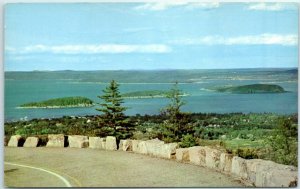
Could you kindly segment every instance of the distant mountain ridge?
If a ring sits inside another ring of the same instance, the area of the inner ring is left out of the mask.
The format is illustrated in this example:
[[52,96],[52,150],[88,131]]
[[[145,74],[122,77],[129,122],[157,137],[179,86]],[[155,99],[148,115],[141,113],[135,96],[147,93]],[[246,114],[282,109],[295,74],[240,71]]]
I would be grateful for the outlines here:
[[190,83],[201,82],[214,79],[229,80],[270,79],[270,76],[276,80],[288,79],[293,80],[297,80],[298,69],[283,68],[273,69],[231,69],[201,70],[114,70],[92,71],[74,71],[70,70],[58,71],[48,71],[14,72],[5,72],[5,79],[10,80],[73,80],[77,82],[87,82],[108,83],[113,79],[122,83],[173,83],[177,81],[183,83]]

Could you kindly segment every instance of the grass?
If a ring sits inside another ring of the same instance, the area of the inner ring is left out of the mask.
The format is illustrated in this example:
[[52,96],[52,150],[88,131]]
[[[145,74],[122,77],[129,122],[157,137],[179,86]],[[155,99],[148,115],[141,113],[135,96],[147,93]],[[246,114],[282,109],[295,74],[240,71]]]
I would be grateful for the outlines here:
[[260,139],[262,140],[254,140],[254,141],[247,139],[234,139],[230,140],[225,140],[225,144],[227,148],[234,149],[240,148],[240,147],[257,148],[262,148],[264,145],[264,140]]
[[260,139],[261,140],[254,140],[254,141],[247,139],[234,139],[230,140],[202,140],[198,141],[198,144],[202,146],[223,146],[227,148],[232,150],[240,148],[256,148],[256,149],[264,147],[264,140]]

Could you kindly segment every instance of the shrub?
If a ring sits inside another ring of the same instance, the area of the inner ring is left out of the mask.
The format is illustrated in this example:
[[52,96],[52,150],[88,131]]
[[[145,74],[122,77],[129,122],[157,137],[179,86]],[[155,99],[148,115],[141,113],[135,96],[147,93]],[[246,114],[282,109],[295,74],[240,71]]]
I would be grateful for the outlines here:
[[254,159],[258,158],[257,149],[251,148],[240,148],[232,150],[232,153],[233,155],[241,157],[245,159]]
[[283,117],[282,117],[278,119],[278,123],[277,127],[274,131],[272,136],[267,138],[267,142],[266,143],[268,158],[279,163],[297,166],[298,164],[298,143],[297,139],[298,135],[297,124],[293,124],[292,119]]
[[183,135],[183,139],[182,137],[180,144],[179,142],[180,147],[184,148],[191,147],[196,145],[196,139],[190,134],[186,134],[188,135]]

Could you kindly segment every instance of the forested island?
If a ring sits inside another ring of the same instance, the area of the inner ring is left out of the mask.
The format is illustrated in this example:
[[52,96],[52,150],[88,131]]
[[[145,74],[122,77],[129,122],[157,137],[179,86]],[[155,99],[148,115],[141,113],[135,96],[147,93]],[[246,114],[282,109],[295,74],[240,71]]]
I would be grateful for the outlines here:
[[282,87],[278,85],[264,84],[252,84],[250,85],[235,86],[229,87],[221,87],[216,89],[216,91],[221,92],[225,92],[243,94],[260,93],[282,93],[287,92]]
[[[170,91],[154,90],[148,90],[144,91],[137,91],[126,93],[125,93],[121,96],[124,98],[166,98],[170,93]],[[186,96],[189,94],[183,93],[182,93],[178,96]]]
[[75,96],[77,97],[67,97],[51,99],[43,101],[37,102],[32,102],[20,105],[21,106],[17,108],[64,108],[83,107],[90,107],[94,105],[93,101],[85,97]]

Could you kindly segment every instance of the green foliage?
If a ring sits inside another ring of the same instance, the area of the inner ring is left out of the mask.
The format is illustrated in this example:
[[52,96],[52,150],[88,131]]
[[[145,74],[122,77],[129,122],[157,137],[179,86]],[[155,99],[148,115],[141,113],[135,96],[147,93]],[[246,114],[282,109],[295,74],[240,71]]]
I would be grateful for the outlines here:
[[185,135],[183,135],[183,136],[179,145],[180,145],[180,147],[184,148],[191,147],[196,145],[196,140],[193,135],[189,134]]
[[164,114],[167,116],[168,120],[163,122],[162,127],[164,128],[163,131],[163,139],[164,141],[173,142],[179,142],[182,137],[182,135],[192,133],[194,132],[193,127],[190,123],[190,118],[189,114],[181,112],[180,108],[186,103],[182,100],[182,92],[178,87],[178,83],[176,82],[173,87],[168,94],[167,97],[171,102],[170,103],[167,107],[163,109],[162,114]]
[[168,93],[168,91],[154,90],[148,90],[144,91],[136,91],[122,94],[124,98],[133,97],[151,97],[149,98],[154,97],[166,97]]
[[93,101],[87,98],[83,97],[65,97],[63,98],[59,98],[51,99],[44,101],[27,103],[20,106],[20,107],[24,107],[28,108],[33,107],[42,107],[40,108],[49,107],[66,107],[71,106],[69,107],[81,106],[79,107],[86,106],[91,106],[93,105]]
[[298,165],[298,132],[297,124],[293,124],[292,120],[288,118],[282,117],[278,119],[278,123],[277,127],[273,132],[274,134],[268,138],[266,142],[267,150],[267,157],[279,163],[298,166],[296,165]]
[[[157,138],[166,142],[178,142],[185,146],[192,146],[195,139],[195,145],[208,146],[213,146],[226,149],[228,151],[244,158],[255,158],[268,159],[280,163],[292,165],[297,165],[297,139],[298,133],[297,128],[298,118],[297,114],[281,116],[274,114],[249,114],[235,113],[225,114],[203,113],[194,113],[190,114],[186,114],[184,120],[179,120],[184,123],[180,134],[175,135],[177,127],[169,121],[169,116],[165,114],[155,115],[138,115],[128,117],[130,123],[134,123],[136,129],[133,133],[124,131],[123,133],[130,133],[130,137],[134,139],[146,140]],[[25,137],[30,136],[43,135],[61,133],[67,135],[77,133],[81,135],[105,137],[115,132],[113,128],[106,126],[103,120],[103,115],[95,116],[72,117],[66,116],[60,118],[46,119],[33,119],[28,121],[6,122],[4,127],[5,135],[8,137],[15,134],[20,134]]]
[[227,149],[232,149],[232,150],[240,148],[251,148],[260,149],[265,147],[264,143],[264,139],[251,140],[247,139],[225,139],[227,140],[223,140],[223,142],[225,145]]
[[[170,95],[170,91],[156,90],[148,90],[144,91],[137,91],[126,93],[125,92],[122,96],[125,98],[159,98],[157,97],[161,98],[165,98],[169,96]],[[179,97],[180,96],[183,96],[187,94],[180,93]]]
[[137,123],[136,130],[133,134],[132,138],[134,139],[141,140],[146,140],[153,139],[157,138],[161,140],[163,139],[163,127],[161,127],[161,124],[154,123],[150,122],[146,122],[138,124]]
[[233,155],[241,157],[245,159],[257,159],[258,157],[258,150],[254,148],[240,148],[232,150],[232,153]]
[[224,92],[239,93],[243,94],[254,93],[281,93],[286,92],[282,87],[278,85],[264,84],[254,84],[250,85],[246,85],[230,87],[225,87],[217,88],[216,90],[219,92]]
[[113,79],[110,83],[110,85],[106,87],[103,91],[104,94],[101,96],[97,96],[103,100],[103,102],[98,104],[102,107],[95,109],[103,113],[102,119],[99,120],[101,126],[107,127],[109,128],[102,128],[102,130],[106,133],[104,134],[116,136],[117,139],[129,138],[131,135],[132,126],[133,126],[129,121],[129,119],[125,116],[124,111],[128,108],[122,106],[123,100],[123,99],[119,91],[119,84],[117,84]]
[[96,118],[92,116],[86,117],[68,117],[66,116],[61,118],[47,119],[36,119],[25,121],[9,122],[5,123],[5,135],[8,136],[19,134],[23,136],[41,135],[48,134],[62,134],[69,135],[73,134],[90,135],[97,126]]
[[196,138],[196,145],[201,146],[211,146],[218,147],[223,146],[223,141],[219,140],[207,140],[199,138]]
[[176,82],[173,87],[168,94],[167,97],[171,102],[170,103],[164,110],[165,110],[165,112],[169,117],[170,122],[173,123],[177,124],[180,120],[181,113],[180,109],[185,103],[182,99],[181,95],[180,94],[182,93],[180,89],[178,87],[178,82]]

